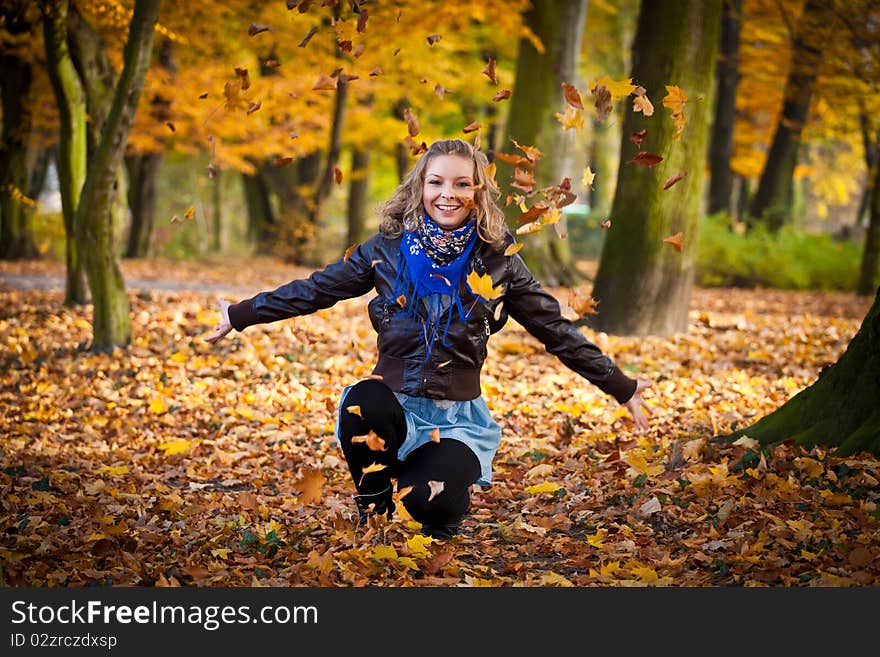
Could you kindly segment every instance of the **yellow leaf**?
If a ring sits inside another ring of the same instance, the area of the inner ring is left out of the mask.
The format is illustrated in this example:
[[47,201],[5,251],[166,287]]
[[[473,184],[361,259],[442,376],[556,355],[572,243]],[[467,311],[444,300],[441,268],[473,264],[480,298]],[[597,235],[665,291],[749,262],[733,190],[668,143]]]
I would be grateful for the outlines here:
[[544,224],[539,220],[524,225],[520,227],[515,231],[517,235],[529,234],[540,231],[544,228]]
[[192,447],[192,441],[185,439],[176,439],[158,445],[159,449],[163,450],[166,456],[177,454],[188,454]]
[[616,100],[629,95],[638,87],[634,85],[631,78],[618,81],[613,81],[607,74],[600,79],[594,82],[590,83],[589,88],[593,89],[598,86],[604,86],[609,92],[611,96],[611,100]]
[[419,558],[426,558],[430,556],[430,552],[425,547],[436,540],[433,537],[417,534],[407,540],[407,545],[412,555]]
[[111,476],[116,476],[126,474],[130,471],[127,466],[103,466],[96,471],[97,474],[107,474]]
[[184,214],[185,219],[192,219],[194,216],[194,207],[190,206],[185,212],[185,216]]
[[582,111],[576,109],[568,105],[564,114],[557,112],[555,114],[555,119],[561,123],[563,130],[575,129],[579,129],[583,128],[584,120]]
[[542,586],[574,587],[574,584],[569,580],[563,576],[553,572],[546,572],[541,578],[538,583]]
[[472,292],[486,301],[493,300],[503,295],[503,285],[493,286],[493,282],[489,274],[480,275],[473,271],[467,277],[466,281]]
[[554,493],[563,487],[561,485],[548,482],[543,482],[545,483],[533,485],[526,488],[526,492],[534,494],[539,493]]
[[598,530],[595,534],[587,536],[587,543],[593,547],[600,548],[604,546],[604,540],[606,536],[606,530]]
[[155,414],[160,415],[168,411],[168,407],[164,400],[161,396],[156,396],[151,400],[149,407],[150,412]]
[[362,418],[361,409],[359,405],[351,405],[346,407],[346,411],[350,413],[354,414]]
[[663,100],[663,104],[664,106],[673,110],[673,112],[679,112],[683,111],[684,104],[689,100],[687,96],[680,87],[673,85],[666,85],[667,95]]
[[227,548],[223,548],[219,549],[211,549],[211,556],[217,557],[224,560],[228,559],[229,554],[231,550]]
[[521,242],[517,243],[513,243],[508,246],[505,250],[503,256],[511,256],[519,252],[523,247],[524,243]]
[[600,574],[603,576],[607,576],[612,577],[616,571],[620,568],[620,561],[614,561],[603,565],[600,568]]
[[237,406],[235,409],[236,414],[245,419],[252,420],[254,419],[254,415],[253,410],[249,408],[244,406]]
[[181,363],[185,363],[187,360],[187,355],[181,352],[176,352],[171,356],[170,360],[174,362]]
[[659,579],[656,571],[649,567],[644,566],[640,566],[631,569],[630,572],[641,581],[646,582],[654,581]]
[[396,560],[399,558],[396,549],[392,546],[380,545],[374,547],[372,551],[372,557],[377,560],[386,559],[392,559]]
[[359,484],[363,482],[363,477],[367,474],[375,472],[378,472],[387,468],[387,465],[381,464],[375,462],[363,469],[362,474],[361,480]]
[[488,179],[494,182],[495,178],[496,170],[497,169],[496,164],[493,162],[484,168],[485,172]]
[[587,166],[583,173],[582,184],[586,187],[593,188],[593,184],[596,174],[591,171],[591,167]]

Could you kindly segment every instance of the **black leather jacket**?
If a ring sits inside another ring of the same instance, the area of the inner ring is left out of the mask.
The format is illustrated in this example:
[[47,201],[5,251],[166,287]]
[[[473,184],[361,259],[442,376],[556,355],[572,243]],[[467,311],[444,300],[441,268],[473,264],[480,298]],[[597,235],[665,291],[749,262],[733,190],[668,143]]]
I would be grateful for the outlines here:
[[[389,238],[380,233],[357,246],[350,255],[303,279],[292,281],[270,292],[263,292],[229,307],[230,323],[239,332],[249,326],[312,313],[344,299],[363,295],[372,290],[378,293],[368,304],[369,317],[378,335],[378,361],[374,371],[391,389],[408,395],[451,400],[469,400],[480,396],[480,371],[487,354],[487,340],[512,317],[566,365],[624,404],[636,390],[636,382],[624,374],[562,314],[557,300],[540,287],[519,255],[507,256],[482,240],[478,241],[469,270],[490,275],[494,286],[503,285],[504,295],[487,303],[478,302],[465,323],[460,321],[455,308],[447,307],[439,322],[445,322],[445,313],[455,312],[447,334],[447,348],[437,339],[430,358],[425,361],[426,343],[421,330],[405,317],[392,293],[397,273],[400,238]],[[463,281],[459,292],[464,309],[469,309],[475,297]],[[495,320],[497,306],[503,302],[502,309]]]

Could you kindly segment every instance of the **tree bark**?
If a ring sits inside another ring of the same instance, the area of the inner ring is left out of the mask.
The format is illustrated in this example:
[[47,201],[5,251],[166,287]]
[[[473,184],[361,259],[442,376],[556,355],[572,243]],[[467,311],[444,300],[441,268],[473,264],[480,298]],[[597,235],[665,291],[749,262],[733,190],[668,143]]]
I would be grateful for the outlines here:
[[765,221],[771,230],[777,230],[790,221],[792,216],[793,186],[793,176],[797,161],[802,129],[807,118],[812,96],[819,70],[824,42],[832,16],[828,0],[807,0],[801,17],[798,23],[793,43],[792,62],[785,86],[783,106],[763,171],[749,209],[749,214],[753,221]]
[[[545,153],[535,168],[536,189],[557,185],[570,173],[572,135],[562,129],[554,114],[565,104],[562,83],[576,84],[576,69],[587,6],[587,0],[551,0],[535,4],[524,14],[524,21],[541,40],[546,50],[541,54],[527,38],[520,39],[515,84],[506,129],[505,145],[514,148],[508,139],[514,139],[522,145],[536,146]],[[555,231],[546,229],[530,235],[528,246],[521,253],[534,276],[546,285],[571,285],[581,280],[581,276],[574,266],[569,243],[558,237]],[[499,182],[512,176],[512,169],[499,161]],[[513,203],[508,211],[508,222],[515,231],[518,212]],[[564,217],[558,227],[561,234],[566,234]]]
[[248,220],[248,237],[256,246],[256,253],[261,254],[271,253],[272,240],[277,224],[271,204],[270,192],[259,170],[253,175],[242,173],[242,185]]
[[365,148],[354,148],[352,152],[351,179],[349,185],[349,193],[347,205],[347,245],[359,243],[364,240],[366,231],[367,202],[369,183],[370,152]]
[[729,215],[733,214],[731,206],[732,199],[733,173],[730,167],[730,163],[733,152],[733,136],[735,120],[736,90],[739,78],[739,41],[742,10],[742,0],[724,0],[721,23],[720,48],[715,74],[716,79],[715,112],[710,142],[709,161],[711,174],[707,207],[708,214],[725,212]]
[[747,436],[764,445],[776,444],[789,441],[807,448],[817,445],[833,446],[835,455],[844,457],[865,451],[880,456],[880,328],[880,290],[878,288],[874,302],[863,321],[860,329],[838,361],[821,372],[815,383],[800,392],[776,410],[752,425],[729,434],[715,437],[717,442],[731,442],[742,436]]
[[104,124],[99,145],[90,163],[76,217],[78,242],[83,246],[83,257],[93,301],[93,351],[112,351],[113,347],[129,345],[131,335],[130,308],[124,282],[115,256],[112,211],[116,190],[117,176],[121,166],[126,143],[150,61],[154,29],[158,17],[159,0],[136,0],[124,53],[124,65],[113,95],[112,104]]
[[[0,151],[0,259],[13,259],[33,258],[36,254],[33,238],[28,228],[28,219],[35,206],[35,199],[28,195],[28,174],[29,146],[32,130],[32,116],[30,107],[32,100],[32,72],[30,63],[13,53],[0,55],[0,68],[3,72],[0,90],[3,114],[2,129],[2,141],[3,147]],[[7,24],[6,29],[15,32],[30,30],[30,25]],[[5,11],[3,17],[9,19]]]
[[880,166],[875,166],[875,175],[873,187],[874,191],[871,198],[870,213],[868,225],[865,237],[864,248],[861,262],[859,279],[857,286],[857,295],[869,295],[878,287],[877,279],[880,268],[880,195],[877,191],[880,187]]
[[158,176],[164,157],[160,152],[129,156],[125,158],[125,164],[128,175],[128,203],[131,214],[131,218],[126,249],[124,254],[124,258],[144,258],[149,255],[155,214],[156,194],[156,185]]
[[[644,127],[644,117],[632,111],[626,113],[621,140],[621,157],[612,212],[613,223],[606,236],[592,293],[599,302],[598,314],[590,316],[587,322],[597,330],[618,334],[663,336],[687,330],[689,300],[695,273],[704,166],[706,159],[709,109],[696,99],[709,96],[720,22],[721,0],[659,0],[642,3],[633,50],[633,78],[646,88],[648,96],[660,104],[665,85],[678,84],[691,100],[684,107],[686,121],[681,138],[675,140],[675,127],[665,108],[656,113],[641,150],[664,155],[663,163],[654,167],[642,167],[628,161],[636,153],[628,136]],[[682,232],[686,240],[681,253],[662,241],[665,237]],[[680,172],[689,174],[665,191],[664,180]]]
[[60,135],[57,163],[62,208],[66,237],[66,275],[64,304],[68,306],[83,304],[88,300],[81,254],[77,242],[76,215],[86,174],[87,156],[86,113],[85,95],[71,58],[67,40],[68,0],[41,0],[41,9],[43,13],[44,35],[48,72],[53,88],[59,113]]

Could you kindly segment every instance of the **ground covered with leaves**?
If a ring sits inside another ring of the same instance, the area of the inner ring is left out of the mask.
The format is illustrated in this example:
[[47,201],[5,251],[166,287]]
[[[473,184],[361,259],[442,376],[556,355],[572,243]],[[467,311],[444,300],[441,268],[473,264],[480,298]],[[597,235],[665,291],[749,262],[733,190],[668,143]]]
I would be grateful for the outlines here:
[[[625,409],[570,371],[513,321],[491,340],[482,393],[505,434],[494,465],[494,485],[474,489],[472,509],[458,536],[445,542],[424,537],[402,508],[391,523],[375,519],[368,528],[355,529],[352,482],[332,432],[341,387],[369,376],[377,355],[363,297],[302,318],[251,328],[211,346],[202,340],[217,321],[218,286],[233,301],[308,272],[268,260],[186,263],[126,261],[125,277],[143,287],[130,289],[134,334],[132,346],[109,355],[89,354],[91,307],[65,309],[60,291],[13,289],[28,277],[61,276],[59,264],[6,262],[0,268],[0,585],[12,586],[830,586],[880,585],[880,461],[866,454],[840,460],[819,448],[807,451],[785,444],[763,449],[747,438],[726,447],[710,439],[765,415],[812,381],[847,348],[871,300],[844,294],[708,289],[693,292],[688,333],[670,338],[621,338],[580,329],[628,372],[655,379],[646,396],[654,410],[650,431],[637,435]],[[568,290],[552,290],[565,305]]]

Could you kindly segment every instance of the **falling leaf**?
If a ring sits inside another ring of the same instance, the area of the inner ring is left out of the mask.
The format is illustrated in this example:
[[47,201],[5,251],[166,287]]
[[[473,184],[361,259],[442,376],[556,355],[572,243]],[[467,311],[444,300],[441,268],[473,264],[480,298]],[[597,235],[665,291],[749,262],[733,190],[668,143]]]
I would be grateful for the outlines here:
[[653,167],[663,160],[663,157],[653,153],[645,152],[639,152],[635,157],[627,162],[646,167]]
[[679,232],[674,235],[667,237],[662,240],[665,243],[670,243],[680,254],[683,250],[683,243],[684,237],[683,232]]
[[584,125],[583,113],[581,111],[568,106],[564,114],[557,112],[555,114],[556,120],[560,122],[564,130],[575,129],[581,129]]
[[295,492],[299,493],[299,502],[304,505],[316,504],[320,502],[322,497],[322,487],[325,481],[323,473],[318,469],[306,468],[301,478],[291,485],[291,489]]
[[597,112],[597,121],[600,123],[604,122],[613,109],[613,105],[611,101],[611,95],[607,88],[602,85],[598,85],[591,90],[594,97],[594,105]]
[[486,166],[484,170],[488,179],[494,183],[497,168],[496,164],[493,162]]
[[488,273],[481,275],[475,271],[471,271],[467,276],[466,281],[473,294],[480,297],[485,301],[493,300],[502,296],[504,288],[503,285],[493,286],[493,282],[491,277]]
[[486,66],[482,69],[482,74],[486,75],[490,81],[493,85],[497,85],[498,81],[496,75],[496,59],[489,57]]
[[337,185],[341,184],[343,180],[343,172],[338,166],[334,166],[333,170],[334,180]]
[[676,174],[672,176],[665,181],[663,185],[663,189],[666,190],[680,180],[687,176],[687,170]]
[[212,179],[216,177],[218,172],[217,171],[216,167],[212,163],[207,166],[207,173],[208,177]]
[[362,475],[358,485],[361,485],[363,482],[363,477],[367,474],[381,471],[387,468],[387,465],[374,462],[362,470]]
[[601,220],[599,224],[600,228],[608,229],[611,227],[612,223],[609,217],[608,219]]
[[198,98],[200,99],[204,99],[208,98],[208,94],[207,92],[205,93],[200,94]]
[[581,317],[588,315],[594,315],[598,314],[597,306],[599,302],[590,295],[584,294],[576,289],[569,290],[568,305]]
[[246,90],[250,87],[251,83],[248,72],[247,68],[241,67],[235,67],[234,70],[237,75],[239,75],[240,81],[240,88],[242,91]]
[[440,441],[440,432],[439,427],[435,427],[430,433],[431,438],[432,442],[437,443],[441,442]]
[[249,24],[247,32],[249,36],[254,36],[260,33],[272,30],[269,26],[252,23]]
[[543,202],[536,203],[518,218],[517,222],[522,224],[536,221],[550,210],[550,205]]
[[524,170],[517,167],[514,170],[513,181],[510,186],[524,191],[529,194],[533,191],[535,180],[534,174],[530,171]]
[[504,304],[504,302],[502,301],[497,304],[493,313],[493,318],[496,322],[500,321],[501,316]]
[[439,41],[442,37],[441,35],[437,34],[433,34],[426,37],[427,43],[431,46],[432,46]]
[[280,62],[278,60],[274,59],[267,59],[263,64],[264,67],[269,68],[277,68],[280,66]]
[[463,128],[463,132],[467,134],[468,133],[476,131],[480,129],[481,125],[480,121],[474,121]]
[[336,78],[321,74],[311,89],[317,91],[324,90],[336,90],[338,82]]
[[378,67],[376,67],[370,71],[369,75],[370,77],[374,77],[379,76],[384,74],[384,72],[382,68],[377,66]]
[[365,443],[370,450],[375,451],[386,451],[385,441],[371,430],[366,435],[358,436],[354,436],[350,439],[352,443]]
[[247,110],[246,114],[249,115],[260,109],[261,105],[261,101],[257,101],[255,102],[250,104]]
[[191,206],[190,207],[189,206],[185,212],[184,217],[184,218],[188,220],[193,219],[194,215],[194,208],[195,207]]
[[287,165],[293,162],[294,158],[290,156],[279,156],[273,160],[273,165],[277,167],[282,167]]
[[410,137],[414,137],[419,134],[420,128],[417,117],[410,107],[404,109],[404,120],[406,121]]
[[348,262],[351,255],[351,254],[357,246],[358,244],[357,243],[350,245],[345,251],[343,257],[343,262]]
[[182,223],[182,221],[178,215],[173,215],[170,221],[173,224],[178,223]]
[[637,85],[634,85],[631,78],[618,81],[614,81],[607,74],[590,85],[591,90],[601,85],[607,90],[610,96],[610,100],[618,100],[633,93],[637,89]]
[[586,187],[593,189],[593,185],[596,174],[592,171],[590,166],[587,166],[583,173],[582,184]]
[[515,145],[515,147],[522,151],[531,162],[535,163],[543,157],[543,153],[537,148],[533,146],[524,146],[518,143],[515,139],[511,138],[511,142]]
[[633,108],[634,112],[642,112],[645,117],[649,117],[653,115],[654,109],[653,105],[646,95],[646,90],[640,86],[633,92],[634,97],[633,100]]
[[497,92],[492,98],[493,101],[498,102],[508,99],[512,96],[512,91],[508,89],[502,89]]
[[443,481],[430,480],[427,482],[431,492],[427,501],[429,502],[431,501],[444,490],[445,484]]
[[410,485],[397,490],[397,500],[401,500],[405,497],[412,492],[414,486]]
[[348,405],[345,410],[350,413],[354,414],[362,418],[363,418],[360,405]]
[[359,10],[356,31],[361,34],[365,29],[368,18],[368,10],[361,8]]
[[511,256],[519,252],[523,247],[525,243],[519,242],[520,243],[514,242],[508,246],[505,250],[503,254],[505,256]]
[[441,84],[437,83],[434,88],[434,92],[438,98],[443,99],[445,95],[449,90],[442,86]]
[[544,224],[540,221],[535,221],[524,225],[516,229],[515,233],[518,235],[522,235],[534,233],[543,230]]
[[638,131],[633,133],[627,138],[631,141],[640,149],[643,141],[646,137],[648,133],[647,128]]
[[353,45],[351,40],[341,40],[337,42],[337,48],[340,52],[347,53],[351,53]]
[[175,127],[173,123],[169,121],[168,120],[165,124],[169,129],[172,133],[175,132]]
[[687,96],[680,87],[673,85],[666,85],[667,95],[663,100],[663,105],[672,110],[671,119],[672,117],[676,130],[672,139],[679,139],[683,131],[686,120],[683,110],[688,100]]
[[501,152],[495,152],[495,158],[501,161],[515,166],[534,167],[534,162],[525,157],[514,154],[509,154]]
[[566,102],[572,107],[579,110],[583,110],[584,108],[580,94],[576,87],[565,82],[562,82],[561,85],[563,89]]
[[410,148],[410,152],[412,156],[416,156],[427,151],[427,145],[423,140],[421,143],[417,143],[411,136],[407,135],[407,136],[404,140],[404,144]]
[[306,35],[301,41],[298,45],[298,47],[305,47],[313,36],[318,30],[317,26],[312,26]]
[[401,294],[396,299],[396,301],[401,308],[405,307],[406,303],[407,300],[405,295]]
[[359,58],[363,53],[365,50],[365,45],[363,44],[358,44],[353,50],[353,55],[355,59]]

